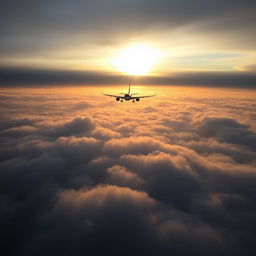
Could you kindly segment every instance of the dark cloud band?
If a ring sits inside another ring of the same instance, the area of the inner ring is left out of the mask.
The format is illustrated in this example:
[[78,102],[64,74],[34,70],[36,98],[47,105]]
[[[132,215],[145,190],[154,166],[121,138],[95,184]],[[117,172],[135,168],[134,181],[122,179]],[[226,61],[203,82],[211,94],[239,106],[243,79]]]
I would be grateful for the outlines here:
[[[45,85],[90,85],[94,84],[103,85],[111,85],[109,84],[119,85],[125,81],[127,84],[130,79],[128,76],[103,72],[75,71],[51,70],[16,69],[1,68],[0,71],[0,86],[4,87],[15,86],[30,86],[35,87]],[[256,75],[252,72],[190,72],[188,73],[184,72],[164,76],[152,76],[138,77],[133,81],[137,84],[154,85],[181,85],[204,86],[238,87],[255,88],[256,82]]]

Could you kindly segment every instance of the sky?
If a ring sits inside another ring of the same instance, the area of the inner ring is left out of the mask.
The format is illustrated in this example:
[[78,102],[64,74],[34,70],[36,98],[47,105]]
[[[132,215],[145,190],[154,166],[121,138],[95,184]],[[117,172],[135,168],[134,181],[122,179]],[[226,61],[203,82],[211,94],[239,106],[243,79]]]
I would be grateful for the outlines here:
[[[246,86],[254,87],[256,80],[256,70],[255,1],[249,0],[240,1],[220,0],[213,1],[193,0],[189,1],[181,0],[168,1],[164,0],[114,0],[104,1],[98,0],[54,1],[13,0],[9,1],[1,1],[0,20],[0,84],[25,83],[29,80],[40,84],[41,77],[36,74],[40,72],[52,72],[54,77],[45,82],[64,84],[67,79],[61,74],[67,72],[72,73],[76,84],[83,83],[94,82],[95,78],[112,83],[113,78],[116,84],[120,84],[120,77],[124,73],[112,63],[123,49],[135,44],[141,44],[152,48],[157,54],[156,60],[150,71],[147,83],[172,84],[193,84],[192,80],[203,85],[209,83],[209,75],[213,78],[212,84],[224,86],[228,81],[236,83],[241,87]],[[183,76],[196,76],[196,79],[182,79]],[[20,77],[20,71],[26,74]]]
[[[127,102],[122,103],[99,94],[101,87],[19,88],[0,89],[0,113],[1,117],[0,130],[0,202],[1,250],[11,255],[100,255],[104,254],[119,255],[213,255],[254,255],[256,238],[256,153],[255,90],[193,87],[151,87],[152,91],[158,89],[157,97],[145,99],[135,103]],[[149,87],[133,87],[132,92],[149,93]],[[125,91],[124,87],[105,88],[105,92]]]

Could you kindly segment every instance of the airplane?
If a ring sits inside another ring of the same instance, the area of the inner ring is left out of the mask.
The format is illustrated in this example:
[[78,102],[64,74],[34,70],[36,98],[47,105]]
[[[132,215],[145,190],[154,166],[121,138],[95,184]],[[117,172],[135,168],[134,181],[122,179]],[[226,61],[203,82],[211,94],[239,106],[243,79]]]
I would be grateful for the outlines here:
[[132,102],[139,101],[140,101],[141,98],[145,98],[152,97],[156,96],[156,94],[152,95],[138,96],[134,96],[136,97],[132,96],[138,94],[136,93],[130,93],[130,82],[129,85],[128,93],[121,93],[125,96],[120,96],[116,95],[106,94],[102,92],[102,94],[106,96],[115,97],[116,99],[116,101],[120,101],[123,102],[123,100],[128,101],[132,100]]

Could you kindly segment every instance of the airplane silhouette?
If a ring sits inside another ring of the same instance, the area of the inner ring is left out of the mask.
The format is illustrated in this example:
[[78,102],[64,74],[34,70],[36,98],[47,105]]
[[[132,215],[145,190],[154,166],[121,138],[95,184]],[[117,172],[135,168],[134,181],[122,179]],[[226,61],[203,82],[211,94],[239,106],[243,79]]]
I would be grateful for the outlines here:
[[123,93],[122,92],[123,96],[108,94],[106,94],[102,92],[102,94],[106,96],[115,97],[117,101],[119,101],[123,102],[123,100],[128,101],[132,100],[132,102],[139,101],[140,101],[141,98],[145,98],[152,97],[156,96],[156,94],[152,95],[138,96],[132,96],[138,94],[136,93],[130,93],[131,89],[130,82],[129,85],[128,91],[127,93]]

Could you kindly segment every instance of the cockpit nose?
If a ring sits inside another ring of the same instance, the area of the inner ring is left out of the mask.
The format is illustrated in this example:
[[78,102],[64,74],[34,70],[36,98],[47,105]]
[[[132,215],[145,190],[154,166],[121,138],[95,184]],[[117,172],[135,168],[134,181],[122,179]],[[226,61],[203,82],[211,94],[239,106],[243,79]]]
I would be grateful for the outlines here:
[[124,98],[125,96],[125,98],[129,98],[129,94],[125,94]]

